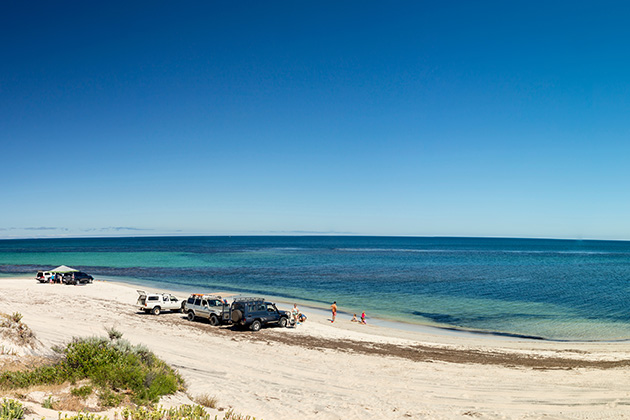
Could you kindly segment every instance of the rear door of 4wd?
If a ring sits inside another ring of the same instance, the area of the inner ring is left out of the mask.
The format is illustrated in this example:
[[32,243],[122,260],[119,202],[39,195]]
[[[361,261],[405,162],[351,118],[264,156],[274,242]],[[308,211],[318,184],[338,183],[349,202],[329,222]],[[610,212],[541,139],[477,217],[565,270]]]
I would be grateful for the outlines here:
[[140,290],[136,290],[139,295],[137,302],[138,305],[143,306],[145,305],[146,299],[147,296],[145,291]]

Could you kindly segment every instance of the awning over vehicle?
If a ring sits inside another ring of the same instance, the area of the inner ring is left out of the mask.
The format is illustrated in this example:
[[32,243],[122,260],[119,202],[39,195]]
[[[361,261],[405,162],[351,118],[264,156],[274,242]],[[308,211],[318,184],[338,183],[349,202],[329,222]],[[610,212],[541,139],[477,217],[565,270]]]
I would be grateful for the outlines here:
[[76,272],[80,271],[63,265],[51,270],[50,271],[50,272],[55,273],[65,273]]

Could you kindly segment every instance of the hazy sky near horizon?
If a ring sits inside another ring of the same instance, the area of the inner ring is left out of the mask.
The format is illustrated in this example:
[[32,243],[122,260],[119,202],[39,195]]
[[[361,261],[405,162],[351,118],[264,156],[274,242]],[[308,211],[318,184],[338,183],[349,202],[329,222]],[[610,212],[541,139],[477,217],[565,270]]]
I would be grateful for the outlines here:
[[187,234],[327,234],[493,236],[630,239],[630,197],[628,193],[630,146],[630,6],[625,2],[483,1],[348,1],[50,2],[3,2],[0,15],[0,137],[1,197],[0,238],[28,237]]

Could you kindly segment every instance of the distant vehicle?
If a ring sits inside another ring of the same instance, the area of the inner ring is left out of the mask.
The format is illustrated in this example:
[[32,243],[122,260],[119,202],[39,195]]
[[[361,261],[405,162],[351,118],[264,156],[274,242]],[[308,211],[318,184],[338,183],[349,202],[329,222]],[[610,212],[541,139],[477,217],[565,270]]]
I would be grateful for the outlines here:
[[182,311],[186,313],[189,320],[193,321],[198,318],[207,319],[212,326],[216,326],[220,324],[229,323],[230,319],[229,307],[221,297],[217,295],[197,294],[192,294],[187,300],[182,302]]
[[47,271],[38,271],[36,275],[36,281],[37,279],[40,283],[44,283],[49,282],[54,275],[54,273]]
[[275,324],[281,327],[286,327],[289,323],[289,312],[278,310],[275,304],[270,302],[266,302],[263,298],[236,298],[231,305],[230,310],[230,319],[236,325],[244,327],[248,327],[253,331],[259,331],[263,325]]
[[64,273],[62,278],[62,282],[68,285],[87,284],[93,282],[94,278],[86,273],[78,271],[74,272]]
[[137,290],[139,296],[136,304],[138,305],[140,310],[157,315],[158,315],[163,311],[168,311],[177,312],[181,310],[182,304],[178,298],[168,293],[148,293],[142,290]]

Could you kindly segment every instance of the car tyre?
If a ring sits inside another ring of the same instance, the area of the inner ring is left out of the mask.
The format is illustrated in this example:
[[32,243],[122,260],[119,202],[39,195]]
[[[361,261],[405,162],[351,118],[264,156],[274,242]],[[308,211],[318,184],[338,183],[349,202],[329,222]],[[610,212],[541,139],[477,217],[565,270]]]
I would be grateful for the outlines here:
[[254,320],[256,321],[253,321],[250,327],[251,330],[255,332],[259,331],[260,330],[262,325],[260,321],[258,320]]
[[211,326],[215,326],[219,325],[219,320],[217,316],[213,314],[209,316],[209,322]]
[[187,314],[187,319],[190,321],[194,321],[195,319],[195,315],[193,311],[189,311]]
[[281,317],[279,321],[278,320],[278,325],[283,328],[287,327],[288,321],[289,320],[285,317]]
[[158,306],[157,306],[153,308],[151,312],[154,315],[159,315],[161,312],[161,308]]
[[237,323],[242,319],[242,311],[237,309],[237,310],[232,311],[231,316],[232,322]]

